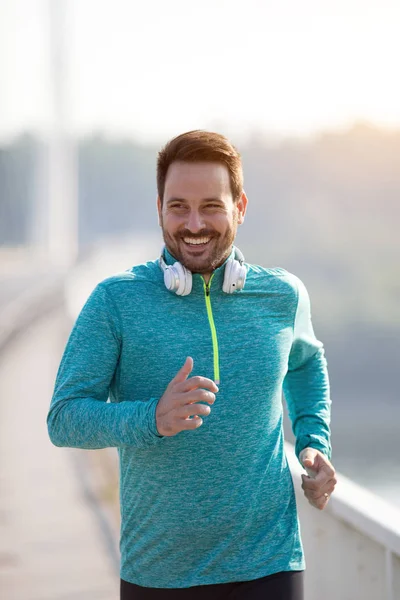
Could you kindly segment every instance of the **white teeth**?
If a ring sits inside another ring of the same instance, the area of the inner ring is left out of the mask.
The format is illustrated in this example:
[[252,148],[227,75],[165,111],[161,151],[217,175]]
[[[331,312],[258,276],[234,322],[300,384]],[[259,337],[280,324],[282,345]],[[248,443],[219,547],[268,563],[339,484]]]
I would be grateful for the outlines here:
[[202,238],[196,239],[188,238],[184,238],[185,243],[196,245],[205,244],[211,239],[209,238]]

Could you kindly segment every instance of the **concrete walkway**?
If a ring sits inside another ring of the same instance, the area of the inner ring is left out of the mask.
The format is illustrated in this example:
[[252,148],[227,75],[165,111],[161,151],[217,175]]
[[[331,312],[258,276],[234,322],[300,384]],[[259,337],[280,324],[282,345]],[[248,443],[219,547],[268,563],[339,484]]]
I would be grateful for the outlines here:
[[46,419],[56,374],[68,333],[69,324],[61,311],[49,316],[12,341],[0,357],[0,597],[5,600],[118,600],[119,576],[94,513],[85,499],[74,464],[83,451],[53,447],[47,435]]

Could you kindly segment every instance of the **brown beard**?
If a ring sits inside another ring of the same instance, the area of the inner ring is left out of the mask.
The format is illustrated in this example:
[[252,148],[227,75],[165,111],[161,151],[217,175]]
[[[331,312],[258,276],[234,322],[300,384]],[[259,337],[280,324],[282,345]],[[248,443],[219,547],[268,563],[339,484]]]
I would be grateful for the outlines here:
[[222,238],[219,233],[217,236],[210,229],[205,233],[196,234],[196,236],[191,235],[189,236],[198,238],[211,236],[210,244],[212,244],[211,252],[205,259],[199,258],[192,258],[183,254],[180,249],[180,245],[184,244],[182,238],[186,237],[185,230],[174,236],[169,235],[164,228],[162,215],[160,221],[164,242],[169,252],[182,264],[189,270],[194,273],[210,273],[223,264],[230,254],[232,249],[232,245],[236,236],[237,228],[237,212],[235,211],[233,224],[228,229]]

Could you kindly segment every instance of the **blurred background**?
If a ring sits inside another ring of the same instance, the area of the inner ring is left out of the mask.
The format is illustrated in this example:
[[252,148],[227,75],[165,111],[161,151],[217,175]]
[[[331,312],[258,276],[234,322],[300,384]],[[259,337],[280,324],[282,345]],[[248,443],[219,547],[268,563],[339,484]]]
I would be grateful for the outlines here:
[[[0,447],[1,451],[0,524],[0,584],[3,579],[8,598],[81,598],[82,583],[74,580],[75,565],[88,556],[86,598],[116,598],[118,515],[116,452],[55,449],[47,438],[45,421],[57,368],[74,319],[96,282],[112,273],[157,257],[162,241],[157,223],[155,170],[158,149],[173,136],[192,129],[208,129],[225,134],[241,151],[249,210],[236,242],[250,263],[287,268],[304,280],[310,294],[315,333],[324,342],[331,383],[333,465],[342,473],[400,508],[400,474],[398,381],[400,334],[400,88],[398,77],[400,6],[396,0],[272,1],[205,0],[198,2],[148,0],[144,3],[123,0],[0,0]],[[58,596],[58,581],[54,574],[52,591],[40,587],[38,571],[58,566],[61,551],[65,554],[64,571],[71,589]],[[295,440],[285,412],[285,439]]]

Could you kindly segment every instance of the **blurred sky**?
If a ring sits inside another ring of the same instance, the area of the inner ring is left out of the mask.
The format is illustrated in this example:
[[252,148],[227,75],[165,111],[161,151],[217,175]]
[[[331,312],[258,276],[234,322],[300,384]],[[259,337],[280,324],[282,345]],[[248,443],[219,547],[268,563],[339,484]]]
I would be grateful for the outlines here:
[[202,0],[198,2],[179,0],[0,0],[0,139],[5,140],[24,130],[47,131],[51,121],[49,3],[67,6],[67,72],[62,76],[66,84],[69,121],[73,131],[79,135],[101,130],[112,135],[124,135],[155,142],[193,128],[226,129],[240,137],[252,129],[277,135],[308,135],[322,128],[347,127],[354,119],[365,119],[384,126],[400,126],[400,85],[398,76],[400,49],[400,0]]

